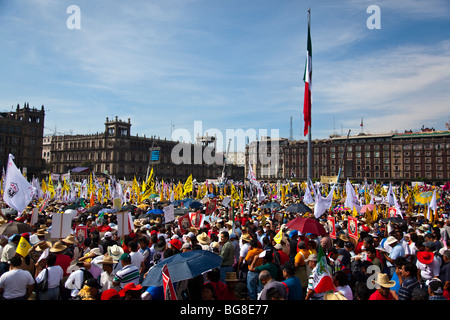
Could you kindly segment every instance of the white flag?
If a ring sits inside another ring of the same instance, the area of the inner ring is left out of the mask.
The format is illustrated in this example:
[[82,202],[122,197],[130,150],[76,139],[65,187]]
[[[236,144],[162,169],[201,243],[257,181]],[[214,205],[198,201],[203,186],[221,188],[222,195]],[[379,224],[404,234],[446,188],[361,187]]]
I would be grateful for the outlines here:
[[7,165],[6,176],[4,186],[4,190],[3,199],[7,205],[21,213],[32,200],[36,192],[36,190],[25,178],[20,171],[16,166],[13,160],[14,156],[11,154],[9,154],[8,167]]
[[428,206],[427,218],[431,221],[432,219],[431,210],[433,210],[433,212],[436,212],[437,208],[436,194],[436,190],[435,188],[432,197]]
[[323,196],[319,193],[318,193],[315,200],[314,215],[317,219],[318,218],[327,210],[331,207],[334,192],[335,186],[336,185],[333,185],[327,197],[321,197]]
[[311,194],[311,192],[308,184],[307,183],[305,190],[305,192],[303,200],[304,204],[309,205],[307,204],[313,203],[315,202]]
[[358,198],[354,189],[352,185],[349,180],[350,179],[347,179],[346,186],[346,199],[344,205],[345,207],[350,208],[356,207],[356,210],[359,212],[361,208]]

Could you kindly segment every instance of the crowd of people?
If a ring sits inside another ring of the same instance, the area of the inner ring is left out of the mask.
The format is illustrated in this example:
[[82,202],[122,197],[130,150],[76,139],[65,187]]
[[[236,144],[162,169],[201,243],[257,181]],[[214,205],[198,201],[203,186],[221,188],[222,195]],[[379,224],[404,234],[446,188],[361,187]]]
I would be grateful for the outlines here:
[[[280,199],[267,199],[260,202],[254,198],[246,199],[250,205],[232,210],[221,204],[221,198],[217,196],[217,206],[200,227],[181,228],[177,219],[166,223],[163,215],[147,214],[152,200],[145,200],[142,205],[130,207],[133,225],[128,235],[118,237],[116,214],[112,211],[101,216],[89,210],[89,205],[77,208],[77,214],[72,223],[72,231],[78,226],[87,226],[87,236],[81,243],[74,233],[62,239],[51,239],[52,213],[63,212],[69,204],[53,201],[39,213],[38,222],[31,226],[33,231],[1,237],[0,288],[2,300],[165,300],[164,286],[147,286],[144,282],[150,269],[171,256],[193,250],[207,250],[222,257],[221,265],[193,278],[174,283],[177,300],[450,300],[450,221],[448,203],[450,195],[440,189],[441,200],[437,217],[431,221],[416,209],[398,219],[381,218],[368,222],[363,214],[358,215],[358,238],[349,237],[348,217],[352,216],[352,210],[333,210],[337,202],[318,219],[311,213],[295,213],[286,211],[287,204],[302,201],[293,197],[273,209],[266,205],[270,202],[280,203]],[[327,292],[316,292],[312,282],[318,267],[319,251],[323,251],[330,269],[334,289]],[[325,236],[287,228],[287,223],[298,215],[319,221],[328,232]],[[2,214],[1,225],[17,221],[29,223],[32,209],[40,204],[33,201],[20,216],[15,213]],[[16,252],[22,237],[30,243],[28,254],[23,256]],[[331,237],[327,216],[335,216],[335,236]],[[195,210],[204,214],[205,206]],[[109,209],[112,204],[108,203],[102,206]]]

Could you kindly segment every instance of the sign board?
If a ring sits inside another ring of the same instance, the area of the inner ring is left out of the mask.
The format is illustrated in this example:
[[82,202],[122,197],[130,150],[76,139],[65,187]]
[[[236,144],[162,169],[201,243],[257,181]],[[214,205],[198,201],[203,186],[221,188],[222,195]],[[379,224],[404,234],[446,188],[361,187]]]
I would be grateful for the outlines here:
[[321,176],[321,183],[324,184],[324,183],[327,184],[337,183],[338,181],[338,176]]

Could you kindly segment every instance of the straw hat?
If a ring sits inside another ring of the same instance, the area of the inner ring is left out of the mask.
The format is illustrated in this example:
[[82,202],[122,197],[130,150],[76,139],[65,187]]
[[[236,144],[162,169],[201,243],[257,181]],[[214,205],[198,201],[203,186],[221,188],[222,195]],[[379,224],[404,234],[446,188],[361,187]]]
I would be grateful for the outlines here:
[[392,280],[389,280],[389,278],[387,274],[383,273],[379,273],[375,282],[377,284],[381,286],[381,287],[388,288],[394,287],[396,285],[396,281]]
[[41,252],[42,251],[43,251],[48,248],[52,248],[52,243],[49,241],[45,241],[40,243],[36,246],[35,251]]
[[237,272],[227,272],[226,275],[225,282],[234,282],[241,281],[237,278],[236,273]]
[[196,237],[199,243],[205,245],[206,245],[210,244],[211,240],[209,236],[204,232],[200,234]]
[[348,242],[349,240],[348,236],[344,234],[340,234],[339,236],[339,240],[340,239],[345,242]]
[[251,241],[251,236],[249,234],[245,234],[241,236],[240,239],[244,241],[249,242]]
[[38,237],[41,236],[45,236],[50,233],[45,230],[47,229],[38,229],[36,233],[36,234]]
[[390,247],[393,244],[398,242],[398,241],[395,237],[391,236],[389,236],[386,241],[386,242]]
[[124,251],[121,247],[116,244],[112,245],[114,246],[108,246],[107,251],[109,256],[110,256],[116,261],[118,261],[120,257],[124,252]]
[[338,291],[339,292],[330,293],[326,293],[324,296],[324,300],[348,300],[342,293]]
[[103,264],[114,264],[118,263],[118,259],[117,261],[113,259],[114,258],[109,255],[110,254],[106,254],[102,257],[104,258],[96,263]]
[[65,243],[72,244],[76,244],[77,242],[76,238],[74,237],[76,236],[70,235],[65,238],[61,240]]
[[54,243],[52,247],[51,247],[49,251],[55,253],[60,252],[66,249],[67,247],[67,246],[63,244],[59,239],[58,241]]

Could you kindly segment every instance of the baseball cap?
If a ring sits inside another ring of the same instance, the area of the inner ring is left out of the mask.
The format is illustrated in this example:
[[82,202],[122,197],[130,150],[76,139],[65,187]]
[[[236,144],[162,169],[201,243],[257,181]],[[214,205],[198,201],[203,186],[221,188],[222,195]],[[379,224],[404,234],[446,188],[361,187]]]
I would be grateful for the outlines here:
[[119,260],[126,261],[130,262],[131,260],[131,256],[127,253],[123,253],[119,259]]
[[442,295],[443,293],[443,284],[440,280],[435,278],[436,279],[429,280],[428,282],[428,286],[434,294]]
[[318,259],[318,258],[317,254],[310,254],[306,260],[304,261],[306,262],[313,261],[317,261]]

